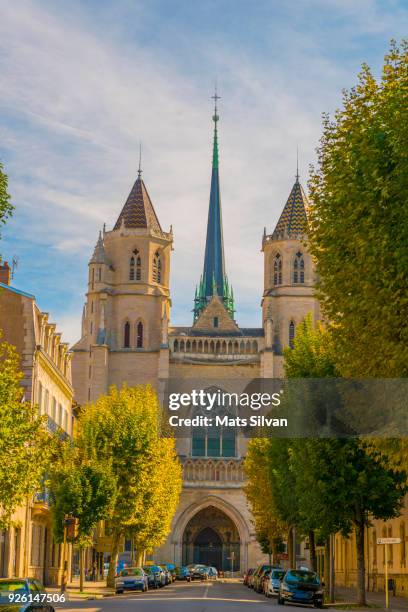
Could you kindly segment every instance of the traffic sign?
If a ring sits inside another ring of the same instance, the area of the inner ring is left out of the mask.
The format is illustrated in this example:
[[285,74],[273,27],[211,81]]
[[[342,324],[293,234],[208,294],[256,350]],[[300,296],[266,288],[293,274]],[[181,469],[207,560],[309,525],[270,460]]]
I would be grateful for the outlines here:
[[400,544],[401,542],[401,538],[378,538],[377,540],[377,544],[380,545],[385,544],[383,545],[390,544]]

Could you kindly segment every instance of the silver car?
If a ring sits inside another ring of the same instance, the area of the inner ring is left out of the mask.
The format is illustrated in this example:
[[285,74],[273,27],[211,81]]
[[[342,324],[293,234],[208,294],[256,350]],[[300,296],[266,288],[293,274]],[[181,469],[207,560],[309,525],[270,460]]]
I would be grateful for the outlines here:
[[125,568],[121,570],[118,576],[115,580],[115,590],[117,594],[122,593],[126,590],[140,590],[144,592],[148,590],[148,576],[144,571],[142,567],[132,567],[130,568]]

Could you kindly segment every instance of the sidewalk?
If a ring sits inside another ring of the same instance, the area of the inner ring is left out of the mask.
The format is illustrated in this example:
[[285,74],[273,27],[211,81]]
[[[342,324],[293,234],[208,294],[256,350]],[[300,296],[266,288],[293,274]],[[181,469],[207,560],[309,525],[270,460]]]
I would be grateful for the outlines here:
[[[357,596],[356,589],[338,586],[336,589],[336,597],[342,600],[337,606],[341,608],[340,606],[354,603],[355,604]],[[366,596],[368,604],[375,607],[378,611],[386,610],[385,605],[385,592],[367,592]],[[404,610],[406,612],[408,609],[408,598],[404,597],[394,597],[390,592],[389,599],[389,611],[400,611]]]
[[[108,588],[106,586],[106,581],[98,581],[94,582],[90,581],[85,581],[84,584],[83,593],[80,593],[79,588],[79,579],[68,584],[65,594],[66,594],[68,600],[72,601],[85,599],[88,600],[99,599],[114,595],[114,589]],[[54,593],[59,593],[60,589],[53,587],[47,588],[47,592]]]

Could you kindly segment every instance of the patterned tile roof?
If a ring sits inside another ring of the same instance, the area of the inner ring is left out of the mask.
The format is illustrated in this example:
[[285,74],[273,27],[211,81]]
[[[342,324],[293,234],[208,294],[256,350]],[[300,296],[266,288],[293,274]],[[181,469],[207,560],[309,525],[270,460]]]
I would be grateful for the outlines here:
[[307,227],[307,219],[308,199],[298,179],[296,179],[287,201],[272,235],[273,239],[291,238],[295,238],[305,234]]
[[114,231],[121,228],[123,222],[125,228],[150,228],[161,233],[162,229],[146,188],[144,182],[139,176],[134,184],[130,193],[122,210],[114,227]]

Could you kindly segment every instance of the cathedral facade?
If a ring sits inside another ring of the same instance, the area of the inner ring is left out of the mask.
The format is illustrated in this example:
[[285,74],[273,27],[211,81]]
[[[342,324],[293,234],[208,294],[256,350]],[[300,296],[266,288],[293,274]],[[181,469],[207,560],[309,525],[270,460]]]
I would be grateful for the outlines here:
[[[88,289],[83,314],[81,340],[73,347],[72,372],[76,400],[80,405],[95,400],[112,386],[151,384],[159,391],[162,382],[170,379],[216,381],[239,379],[244,385],[258,378],[278,378],[283,376],[282,351],[285,346],[292,345],[297,325],[310,312],[316,321],[319,317],[319,306],[314,294],[314,268],[307,246],[307,198],[297,176],[273,233],[263,232],[264,284],[258,293],[262,303],[259,328],[241,328],[236,320],[233,290],[226,273],[224,253],[219,174],[218,126],[219,116],[215,105],[210,199],[203,271],[195,292],[193,320],[184,327],[176,327],[171,324],[171,256],[173,248],[173,230],[165,231],[162,227],[139,170],[138,176],[113,228],[100,234],[89,265]],[[262,561],[264,557],[256,540],[251,514],[244,491],[245,481],[243,467],[247,441],[239,435],[221,432],[216,438],[203,430],[186,439],[177,439],[178,451],[185,475],[180,503],[167,541],[155,555],[156,560],[182,564],[200,562],[215,566],[219,569],[242,572]]]

